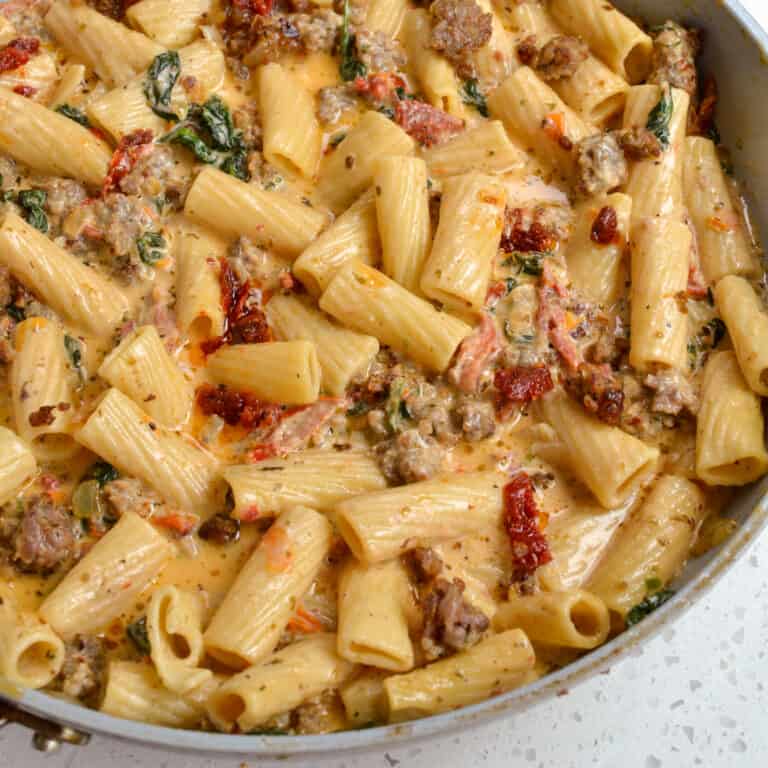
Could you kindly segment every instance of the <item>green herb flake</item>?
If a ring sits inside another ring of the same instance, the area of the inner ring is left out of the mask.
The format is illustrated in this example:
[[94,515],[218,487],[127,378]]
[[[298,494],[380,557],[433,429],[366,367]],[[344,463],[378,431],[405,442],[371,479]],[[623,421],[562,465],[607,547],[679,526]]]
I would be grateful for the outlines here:
[[104,461],[99,461],[92,465],[87,474],[88,477],[97,480],[99,487],[103,487],[108,483],[118,479],[119,477],[119,473],[117,469],[110,464]]
[[508,296],[518,285],[517,279],[513,277],[509,277],[504,280],[505,284],[505,292]]
[[625,620],[627,627],[631,627],[637,624],[650,614],[669,600],[675,593],[673,590],[663,589],[648,595],[628,612]]
[[483,117],[488,117],[489,113],[486,98],[480,89],[477,79],[466,79],[462,84],[461,95],[462,101],[470,106],[474,106]]
[[139,653],[145,656],[150,655],[151,647],[147,629],[147,621],[145,616],[133,622],[126,627],[126,636],[133,644]]
[[702,327],[700,334],[703,341],[709,348],[714,349],[720,344],[726,333],[726,327],[724,322],[719,318],[714,318]]
[[367,73],[367,67],[356,57],[355,36],[350,31],[349,27],[350,17],[350,7],[349,0],[344,0],[343,16],[343,20],[340,40],[339,44],[340,62],[339,72],[343,80],[348,82],[354,80],[358,77],[365,77]]
[[165,256],[166,241],[160,233],[154,232],[148,232],[136,239],[136,244],[140,259],[145,265],[152,266]]
[[28,223],[42,233],[47,234],[49,227],[47,216],[43,208],[47,199],[47,191],[38,189],[20,190],[15,196],[15,200],[19,206],[23,209],[25,218]]
[[80,341],[74,337],[70,336],[69,334],[65,334],[64,339],[64,345],[73,368],[80,372],[82,371],[82,347]]
[[25,308],[14,304],[9,304],[5,309],[8,315],[14,320],[19,323],[26,319],[26,313]]
[[178,116],[170,110],[173,89],[181,73],[181,64],[178,52],[174,51],[167,51],[155,57],[149,68],[147,78],[144,83],[144,94],[150,107],[155,114],[167,120],[178,120]]
[[646,126],[649,131],[655,135],[665,150],[669,148],[671,140],[670,133],[670,124],[674,109],[674,104],[671,89],[670,87],[663,88],[661,98],[654,108],[650,112]]
[[344,132],[340,132],[331,137],[329,141],[329,147],[335,148],[345,139],[347,134]]
[[408,393],[408,382],[403,378],[397,378],[391,383],[388,400],[385,405],[385,411],[387,422],[391,430],[395,433],[401,430],[404,421],[410,419],[410,415],[405,402],[405,397]]
[[352,405],[346,412],[346,415],[352,417],[360,416],[365,414],[371,410],[370,404],[363,400],[359,400]]
[[514,252],[512,258],[517,266],[518,274],[523,274],[533,276],[541,276],[543,269],[543,260],[548,254],[541,252],[531,251],[533,252]]
[[66,103],[56,107],[55,111],[86,128],[90,128],[91,124],[84,112]]
[[658,591],[662,588],[663,584],[661,580],[657,577],[650,577],[645,580],[646,592],[651,593]]

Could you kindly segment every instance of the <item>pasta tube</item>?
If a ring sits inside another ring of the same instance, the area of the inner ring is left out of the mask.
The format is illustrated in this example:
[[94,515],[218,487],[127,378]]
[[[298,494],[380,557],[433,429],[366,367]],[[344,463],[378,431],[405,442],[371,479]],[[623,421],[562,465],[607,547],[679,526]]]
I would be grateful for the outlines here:
[[80,451],[72,436],[75,404],[74,375],[65,346],[64,332],[57,323],[36,316],[21,323],[16,330],[16,355],[11,368],[10,385],[16,431],[31,447],[38,460],[63,461]]
[[637,221],[633,232],[631,246],[631,309],[630,362],[638,371],[647,371],[657,366],[668,367],[683,371],[687,370],[688,361],[687,348],[688,319],[686,305],[681,306],[681,298],[686,296],[692,240],[690,229],[685,225],[669,219],[651,218]]
[[6,503],[33,477],[37,470],[37,464],[34,454],[20,438],[9,429],[0,426],[0,504]]
[[477,126],[467,129],[448,141],[426,149],[422,153],[431,174],[439,176],[449,176],[477,171],[479,173],[497,173],[522,169],[527,159],[525,153],[510,141],[502,122],[498,120],[482,121]]
[[336,688],[349,678],[355,667],[336,653],[336,638],[334,634],[322,633],[289,645],[267,657],[258,666],[252,666],[224,683],[212,696],[208,704],[207,711],[212,720],[220,730],[231,731],[237,724],[242,732],[251,731],[275,715],[292,710],[304,701],[329,689]]
[[[124,85],[111,91],[88,105],[87,113],[90,119],[116,140],[139,129],[150,130],[159,137],[167,130],[168,122],[153,111],[148,102],[145,93],[146,76],[142,74]],[[180,80],[187,78],[187,82],[194,82],[194,91],[189,95],[180,82],[173,87],[170,110],[176,114],[185,112],[191,99],[205,101],[206,97],[222,85],[226,67],[223,53],[212,42],[198,41],[180,50],[178,54],[180,62]]]
[[349,661],[398,672],[408,671],[414,667],[414,652],[409,634],[408,615],[412,602],[408,577],[399,558],[387,562],[367,566],[352,560],[344,569],[339,580],[338,654]]
[[378,112],[370,110],[364,113],[362,117],[325,161],[321,171],[317,192],[319,197],[335,212],[343,210],[371,184],[377,162],[381,157],[413,154],[414,142],[401,128]]
[[556,20],[560,24],[570,33],[582,37],[593,51],[615,71],[631,83],[642,82],[650,72],[653,41],[643,30],[606,0],[552,0],[550,9]]
[[552,167],[565,177],[570,177],[574,170],[574,153],[571,146],[597,131],[586,123],[546,84],[539,79],[529,67],[521,67],[507,78],[488,98],[488,105],[492,114],[502,120],[513,138],[524,147],[530,147],[542,162]]
[[206,229],[194,225],[190,222],[185,222],[178,232],[176,240],[176,321],[180,329],[191,337],[204,339],[223,335],[225,330],[225,315],[221,300],[220,271],[220,261],[226,254],[226,243]]
[[0,679],[24,689],[34,689],[41,688],[51,683],[58,674],[63,664],[65,655],[64,643],[49,626],[44,625],[33,613],[18,612],[5,601],[0,603]]
[[297,602],[313,582],[330,548],[333,528],[326,518],[313,510],[298,505],[277,518],[237,576],[226,597],[214,615],[204,635],[207,653],[230,668],[239,669],[262,662],[274,650],[283,631],[295,610]]
[[[624,255],[629,239],[632,199],[625,194],[614,194],[595,199],[591,199],[578,205],[575,212],[574,227],[566,248],[566,258],[569,276],[574,287],[592,301],[607,305],[617,300],[622,292],[624,280]],[[618,224],[616,235],[609,244],[597,243],[592,236],[593,227],[597,217],[606,207],[611,208],[616,214]]]
[[276,63],[270,63],[260,68],[257,76],[259,92],[260,113],[262,117],[263,133],[263,154],[272,165],[300,176],[311,178],[315,175],[321,154],[322,135],[319,123],[315,115],[314,97],[288,69]]
[[90,131],[72,120],[5,88],[0,88],[0,149],[34,170],[47,174],[74,178],[91,187],[100,187],[106,175],[112,154],[108,146]]
[[535,663],[535,654],[525,633],[517,628],[487,638],[468,650],[405,674],[388,677],[384,682],[391,722],[440,713],[475,703],[507,691],[525,682]]
[[421,88],[431,105],[455,116],[463,118],[465,110],[459,94],[459,84],[457,76],[451,63],[430,46],[431,22],[428,12],[422,9],[411,9],[406,13],[401,32],[403,43],[408,55],[408,61]]
[[368,29],[375,32],[380,31],[392,38],[397,37],[406,14],[409,9],[407,0],[371,0],[368,4],[365,24]]
[[602,600],[584,589],[559,592],[541,592],[528,596],[510,595],[510,599],[499,607],[493,622],[494,629],[501,631],[516,628],[522,630],[534,644],[540,643],[545,645],[584,649],[592,649],[606,641],[610,627],[609,612]]
[[184,694],[204,684],[212,678],[212,672],[199,666],[204,657],[202,626],[203,622],[203,608],[200,595],[171,585],[158,588],[151,596],[146,615],[147,632],[150,643],[151,657],[161,681],[168,690],[180,694]]
[[416,547],[496,528],[501,520],[504,476],[495,472],[481,472],[445,476],[404,486],[363,494],[336,504],[335,513],[337,527],[356,558],[366,563],[383,562]]
[[630,514],[618,531],[590,579],[587,588],[604,602],[609,609],[625,617],[627,612],[644,598],[647,590],[646,581],[656,579],[662,584],[668,583],[681,569],[707,510],[703,493],[695,484],[683,478],[665,474],[660,478],[643,504]]
[[61,316],[68,319],[74,324],[101,336],[108,336],[129,312],[128,300],[119,288],[63,249],[14,213],[8,212],[0,226],[0,264],[5,264],[16,278]]
[[212,0],[141,0],[127,8],[126,17],[131,25],[165,48],[178,48],[191,42],[198,36],[200,24],[204,21],[212,6]]
[[610,426],[589,415],[560,390],[547,396],[543,401],[543,415],[555,429],[566,447],[574,473],[591,490],[602,506],[612,508],[620,505],[652,477],[656,470],[659,457],[659,449],[646,444],[616,427]]
[[733,351],[714,352],[705,366],[701,397],[701,405],[697,421],[696,454],[696,475],[709,485],[720,485],[735,486],[747,484],[759,478],[768,471],[768,454],[765,449],[763,420],[760,399],[749,387],[740,370],[736,355]]
[[768,396],[768,317],[759,298],[747,280],[743,278],[731,275],[723,278],[718,282],[714,292],[717,307],[727,327],[742,372],[752,390],[761,396]]
[[480,312],[484,306],[493,265],[499,246],[503,226],[506,195],[503,185],[494,177],[473,173],[452,177],[444,182],[440,211],[440,217],[431,252],[421,278],[421,288],[427,296],[442,303],[445,307],[460,314]]
[[377,214],[373,189],[364,192],[336,221],[305,249],[294,263],[293,271],[296,276],[313,296],[318,297],[327,287],[339,269],[345,264],[353,260],[357,260],[372,266],[378,262],[381,249],[377,224]]
[[354,727],[364,727],[376,723],[387,722],[387,702],[383,684],[386,675],[383,671],[372,669],[364,672],[341,688],[340,695],[343,702],[347,718]]
[[239,390],[253,391],[258,398],[270,402],[293,404],[306,404],[315,402],[319,396],[321,373],[315,346],[310,341],[297,340],[291,341],[239,345],[223,347],[208,358],[207,370],[215,381]]
[[139,406],[114,387],[107,392],[85,424],[75,436],[79,442],[126,474],[139,478],[154,488],[168,501],[178,505],[182,510],[202,514],[212,511],[220,500],[217,461],[196,443],[186,440],[182,435],[157,424]]
[[175,427],[184,422],[188,416],[192,400],[191,391],[180,369],[168,353],[154,325],[148,325],[137,328],[125,337],[121,342],[104,360],[97,374],[132,399],[151,417],[164,426]]
[[354,450],[337,452],[320,449],[309,450],[279,458],[270,459],[253,464],[228,466],[222,473],[232,492],[234,503],[233,517],[248,520],[280,514],[294,506],[305,505],[328,513],[339,501],[364,493],[383,489],[387,486],[376,461],[366,451]]
[[377,163],[374,180],[378,226],[382,244],[382,271],[413,293],[417,293],[423,268],[429,253],[431,237],[431,229],[427,183],[427,167],[423,159],[403,156],[381,158]]
[[85,63],[104,81],[112,87],[121,85],[147,70],[153,59],[163,51],[163,47],[140,33],[131,30],[124,25],[94,10],[84,3],[72,3],[67,0],[56,0],[44,18],[45,27],[57,41],[74,56]]
[[442,371],[447,368],[458,345],[471,331],[470,327],[459,319],[438,311],[428,302],[412,294],[382,273],[359,262],[351,262],[339,270],[320,299],[320,307],[344,324],[360,332],[376,336],[379,341],[400,351],[434,371]]
[[278,192],[261,190],[256,185],[248,184],[218,170],[208,167],[198,175],[188,194],[185,205],[185,213],[194,220],[200,222],[229,237],[247,236],[256,242],[276,250],[287,256],[294,256],[306,248],[316,238],[326,221],[326,217],[317,210],[297,202]]
[[660,85],[642,85],[630,89],[624,114],[623,125],[625,129],[646,128],[651,112],[666,101],[671,112],[668,129],[669,140],[660,157],[652,157],[632,163],[629,170],[629,177],[624,191],[633,201],[632,215],[633,223],[645,218],[662,217],[681,220],[683,216],[683,174],[685,143],[690,97],[685,91],[673,88],[670,95]]
[[265,307],[270,327],[278,338],[285,341],[304,340],[311,342],[315,347],[321,372],[321,388],[329,395],[338,396],[342,395],[353,377],[367,370],[379,350],[379,344],[376,338],[343,328],[329,319],[326,315],[295,296],[273,296]]
[[715,283],[723,277],[730,274],[747,276],[758,275],[760,267],[755,251],[748,239],[741,217],[734,206],[722,168],[717,149],[711,140],[701,137],[688,137],[685,141],[685,153],[684,172],[686,203],[695,229],[702,270],[707,282]]
[[103,713],[125,719],[162,726],[177,728],[191,728],[199,724],[204,713],[203,705],[191,697],[185,697],[164,687],[160,678],[149,664],[125,661],[111,661],[108,668],[106,689],[100,709]]
[[58,634],[67,639],[79,633],[83,634],[94,633],[108,626],[110,622],[132,609],[138,596],[151,583],[174,554],[175,547],[148,522],[131,511],[122,516],[116,525],[103,536],[43,601],[39,614]]

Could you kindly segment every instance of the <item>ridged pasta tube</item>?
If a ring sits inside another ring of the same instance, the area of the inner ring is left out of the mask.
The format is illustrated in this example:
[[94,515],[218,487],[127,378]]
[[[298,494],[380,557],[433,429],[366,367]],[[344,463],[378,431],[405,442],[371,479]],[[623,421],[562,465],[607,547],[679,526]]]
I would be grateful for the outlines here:
[[493,620],[493,626],[498,631],[517,628],[522,630],[534,644],[539,643],[551,646],[585,649],[592,649],[606,641],[610,627],[609,611],[601,599],[589,592],[577,589],[572,591],[554,592],[541,591],[529,596],[511,595],[509,600],[501,604]]
[[708,510],[703,492],[693,483],[680,477],[665,474],[658,481],[645,501],[626,518],[588,582],[587,589],[604,601],[608,608],[624,617],[629,610],[644,598],[649,580],[655,579],[665,585],[678,573],[687,557],[701,523]]
[[506,197],[505,188],[496,177],[472,173],[445,179],[440,207],[440,218],[429,258],[424,267],[420,285],[426,296],[442,303],[446,308],[459,314],[472,314],[480,312],[484,306],[494,261],[498,251],[503,226]]
[[319,198],[335,212],[342,211],[372,183],[376,162],[382,157],[396,155],[412,155],[414,150],[414,141],[400,127],[378,112],[370,110],[365,112],[361,118],[325,161],[321,169],[317,192]]
[[212,6],[212,0],[142,0],[132,5],[126,10],[126,17],[130,24],[141,31],[154,41],[166,48],[178,48],[191,42],[198,36],[200,24],[204,21]]
[[307,699],[339,686],[352,674],[355,666],[338,655],[336,651],[336,635],[322,633],[291,644],[267,657],[261,662],[226,681],[209,699],[207,712],[219,730],[230,731],[237,725],[243,733],[250,731],[274,716],[294,709]]
[[0,264],[5,264],[18,280],[61,316],[68,319],[75,325],[101,336],[108,336],[128,313],[130,306],[126,297],[118,287],[45,236],[14,213],[8,212],[0,225]]
[[270,299],[265,309],[269,324],[278,339],[286,341],[305,340],[314,344],[322,374],[321,389],[328,394],[336,396],[343,395],[352,378],[366,370],[379,350],[379,342],[375,337],[355,332],[342,327],[307,302],[295,296],[278,295]]
[[131,512],[122,516],[116,525],[106,533],[74,567],[45,599],[40,609],[40,615],[58,634],[67,639],[79,633],[88,634],[102,630],[123,613],[130,611],[141,592],[151,583],[174,554],[176,548],[146,520]]
[[200,514],[211,513],[220,501],[220,484],[217,460],[196,443],[158,424],[127,396],[113,388],[107,392],[85,424],[74,436],[79,442],[126,474],[139,478],[154,488],[168,501],[179,506],[181,510]]
[[757,294],[746,279],[730,274],[719,281],[714,292],[717,307],[725,323],[736,353],[742,373],[753,391],[762,396],[768,396],[768,315]]
[[248,236],[256,242],[276,250],[287,256],[295,256],[312,243],[326,223],[325,215],[278,192],[261,190],[258,186],[245,183],[225,173],[209,167],[204,169],[196,178],[188,194],[185,205],[185,213],[191,218],[229,237]]
[[709,485],[740,486],[756,480],[768,471],[768,454],[765,449],[764,428],[760,399],[749,387],[740,369],[736,355],[732,350],[713,353],[705,366],[701,396],[701,405],[697,420],[696,455],[696,475]]
[[276,519],[237,576],[223,602],[214,615],[204,635],[207,653],[230,668],[239,669],[262,662],[275,648],[284,629],[296,609],[297,602],[310,586],[321,567],[331,545],[332,526],[324,516],[306,507],[294,507]]
[[550,9],[556,20],[570,33],[582,37],[592,50],[615,71],[631,83],[637,83],[643,81],[650,71],[653,40],[630,19],[605,0],[552,0]]
[[310,449],[281,458],[269,459],[253,464],[227,466],[222,473],[231,490],[234,501],[233,517],[248,520],[276,515],[298,505],[305,505],[325,512],[331,510],[335,504],[349,497],[386,488],[386,482],[374,458],[366,451],[359,450],[339,451],[319,449]]
[[495,472],[481,472],[441,476],[433,479],[356,496],[336,505],[335,514],[337,527],[354,555],[363,562],[374,563],[396,557],[409,549],[495,528],[501,521],[504,476]]
[[188,416],[192,400],[191,390],[178,366],[168,353],[154,325],[140,326],[126,336],[104,360],[97,374],[128,396],[150,416],[166,427],[176,427],[184,422]]
[[10,385],[16,431],[31,447],[38,460],[62,461],[74,456],[80,449],[73,437],[75,410],[75,375],[65,347],[65,334],[57,322],[40,317],[24,320],[16,329],[16,355],[11,367]]
[[93,188],[100,187],[106,175],[112,154],[108,145],[87,129],[66,117],[5,88],[0,88],[0,150],[6,152],[18,161],[41,173],[72,178],[82,182]]
[[34,455],[28,446],[11,430],[0,426],[0,504],[6,503],[33,477],[37,469],[37,463]]
[[208,358],[207,370],[215,381],[239,390],[251,391],[260,399],[270,402],[290,404],[307,404],[315,402],[319,396],[321,373],[315,345],[307,340],[288,341],[224,346]]
[[378,230],[376,206],[373,189],[369,189],[365,192],[304,250],[293,265],[293,271],[296,276],[313,296],[319,297],[342,266],[354,259],[369,265],[375,265],[380,257],[381,248]]
[[517,628],[489,637],[467,650],[408,673],[389,677],[384,682],[391,721],[399,721],[448,711],[479,702],[512,689],[527,681],[527,675],[533,670],[535,655],[530,643],[524,632]]
[[377,337],[381,343],[391,346],[434,371],[442,371],[447,368],[460,342],[471,333],[471,327],[461,320],[436,309],[428,302],[414,295],[379,271],[359,262],[351,262],[339,270],[320,299],[320,307],[350,328]]
[[604,507],[611,508],[618,506],[650,479],[656,470],[660,453],[658,448],[646,444],[616,427],[610,426],[589,415],[563,392],[558,390],[543,399],[543,415],[555,429],[566,447],[574,473],[591,491]]

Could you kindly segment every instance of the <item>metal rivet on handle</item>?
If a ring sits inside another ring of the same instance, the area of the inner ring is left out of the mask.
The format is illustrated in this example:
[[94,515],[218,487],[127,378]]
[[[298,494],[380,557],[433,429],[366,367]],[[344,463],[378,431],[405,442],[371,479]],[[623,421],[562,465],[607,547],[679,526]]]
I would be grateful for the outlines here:
[[38,751],[45,753],[51,753],[57,750],[61,745],[60,741],[41,732],[36,732],[33,737],[32,742],[34,748]]

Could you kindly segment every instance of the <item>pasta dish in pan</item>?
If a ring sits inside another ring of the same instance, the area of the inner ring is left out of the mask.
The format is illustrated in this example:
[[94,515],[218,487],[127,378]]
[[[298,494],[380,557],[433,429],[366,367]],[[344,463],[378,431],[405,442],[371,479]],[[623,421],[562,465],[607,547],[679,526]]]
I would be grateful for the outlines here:
[[544,676],[639,621],[669,598],[684,562],[725,540],[734,525],[721,511],[732,487],[753,483],[768,471],[760,401],[768,392],[766,285],[758,242],[715,124],[716,73],[697,71],[700,35],[671,21],[650,29],[600,0],[342,0],[9,0],[0,11],[0,686],[6,695],[37,687],[112,715],[164,726],[242,733],[323,733],[426,716],[475,703]]

